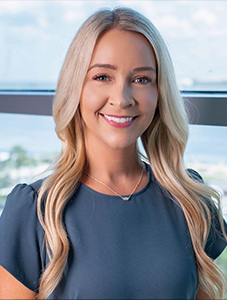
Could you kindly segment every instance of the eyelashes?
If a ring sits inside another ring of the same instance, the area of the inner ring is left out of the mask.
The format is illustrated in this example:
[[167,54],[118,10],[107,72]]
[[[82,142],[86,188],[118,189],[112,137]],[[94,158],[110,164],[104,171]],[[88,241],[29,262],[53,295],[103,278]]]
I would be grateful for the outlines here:
[[[108,80],[96,80],[99,79],[103,77],[108,78],[110,77],[106,74],[98,74],[100,75],[96,75],[91,79],[93,79],[97,81],[104,82]],[[144,79],[148,81],[146,83],[142,83],[142,84],[146,84],[151,82],[152,81],[149,77],[145,76],[140,76],[142,77],[138,77],[135,79],[133,80],[143,79],[144,81]]]
[[[101,75],[95,75],[92,79],[96,80],[97,79],[101,77],[107,77],[105,78],[109,77],[104,74],[99,74]],[[100,81],[99,79],[98,81]],[[102,79],[101,81],[103,81]]]

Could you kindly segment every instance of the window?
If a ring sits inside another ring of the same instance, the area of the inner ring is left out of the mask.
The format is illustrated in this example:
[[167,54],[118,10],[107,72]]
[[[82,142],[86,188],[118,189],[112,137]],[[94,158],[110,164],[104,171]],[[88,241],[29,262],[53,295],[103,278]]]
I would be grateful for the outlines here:
[[180,89],[191,91],[226,91],[227,83],[226,70],[227,52],[227,24],[226,17],[227,1],[0,1],[0,35],[1,39],[0,54],[0,89],[54,90],[60,69],[68,47],[77,30],[87,16],[92,12],[101,7],[113,7],[119,5],[129,6],[145,14],[160,31],[167,43],[173,59]]

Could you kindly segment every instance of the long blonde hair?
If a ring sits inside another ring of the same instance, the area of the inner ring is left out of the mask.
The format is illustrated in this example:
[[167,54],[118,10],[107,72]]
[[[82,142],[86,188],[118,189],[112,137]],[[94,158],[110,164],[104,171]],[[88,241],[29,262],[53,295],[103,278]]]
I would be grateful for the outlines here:
[[[188,226],[195,255],[200,287],[213,299],[217,298],[222,299],[227,282],[223,273],[209,256],[204,251],[211,224],[211,213],[203,198],[212,203],[212,198],[217,200],[219,212],[218,216],[225,239],[227,239],[224,229],[219,193],[207,185],[191,178],[185,169],[183,157],[188,137],[188,116],[179,90],[177,86],[173,65],[166,44],[156,28],[149,19],[137,11],[127,7],[116,7],[113,9],[105,8],[97,10],[82,24],[72,41],[69,48],[59,76],[53,104],[53,117],[56,125],[55,130],[58,137],[62,142],[62,148],[59,154],[47,170],[52,170],[51,175],[45,178],[39,190],[37,201],[37,214],[45,233],[44,240],[50,262],[42,274],[39,284],[39,292],[36,299],[46,299],[54,290],[62,278],[63,272],[66,265],[69,251],[69,243],[63,222],[63,211],[70,197],[77,189],[86,165],[86,160],[83,124],[79,106],[81,93],[83,84],[97,39],[104,33],[113,28],[140,33],[144,35],[153,47],[156,56],[157,68],[158,104],[153,120],[141,137],[142,144],[146,153],[147,158],[139,151],[138,142],[136,145],[139,156],[149,162],[153,173],[163,190],[169,193],[169,197],[178,199],[184,213]],[[45,213],[41,210],[44,206]]]

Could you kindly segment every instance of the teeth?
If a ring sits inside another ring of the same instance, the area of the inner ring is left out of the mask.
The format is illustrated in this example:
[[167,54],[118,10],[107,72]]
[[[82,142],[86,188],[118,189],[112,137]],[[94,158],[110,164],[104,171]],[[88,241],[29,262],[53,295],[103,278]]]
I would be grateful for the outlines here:
[[131,121],[133,118],[134,117],[126,118],[118,118],[112,117],[105,115],[104,114],[105,118],[107,118],[109,120],[119,123],[123,123]]

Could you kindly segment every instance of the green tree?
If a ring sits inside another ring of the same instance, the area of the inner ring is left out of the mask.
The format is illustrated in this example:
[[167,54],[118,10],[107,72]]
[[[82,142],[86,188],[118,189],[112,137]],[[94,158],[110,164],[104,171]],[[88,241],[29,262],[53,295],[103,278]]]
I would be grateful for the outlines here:
[[29,158],[27,155],[26,150],[22,147],[18,145],[17,145],[13,147],[10,152],[10,160],[13,161],[16,168],[20,168],[20,167],[28,164]]

